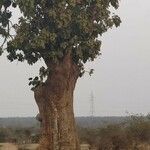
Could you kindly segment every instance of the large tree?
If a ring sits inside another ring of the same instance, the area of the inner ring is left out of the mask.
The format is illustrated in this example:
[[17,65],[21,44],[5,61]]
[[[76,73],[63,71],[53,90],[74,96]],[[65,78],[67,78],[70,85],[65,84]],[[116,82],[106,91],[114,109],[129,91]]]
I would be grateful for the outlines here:
[[[0,49],[1,53],[5,50],[7,51],[7,58],[11,61],[17,60],[22,62],[26,61],[30,65],[34,64],[41,58],[45,63],[46,67],[41,66],[39,69],[39,75],[34,78],[30,78],[29,84],[32,85],[32,89],[34,92],[35,99],[39,109],[41,119],[42,137],[40,143],[40,150],[80,150],[75,124],[73,108],[73,94],[77,79],[83,75],[85,71],[84,68],[84,64],[88,61],[93,61],[100,53],[100,49],[101,45],[100,36],[110,28],[114,26],[118,27],[121,21],[119,17],[110,11],[118,8],[119,4],[119,0],[0,0],[0,33],[4,39]],[[10,6],[16,7],[20,9],[21,13],[18,23],[13,25],[11,22],[11,17]],[[11,35],[9,31],[13,28],[15,35]],[[5,48],[5,41],[7,45]]]

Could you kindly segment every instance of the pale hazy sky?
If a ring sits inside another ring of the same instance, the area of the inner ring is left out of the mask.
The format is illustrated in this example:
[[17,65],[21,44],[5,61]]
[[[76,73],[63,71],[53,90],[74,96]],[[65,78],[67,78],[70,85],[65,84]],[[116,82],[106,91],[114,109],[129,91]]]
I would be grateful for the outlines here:
[[[105,34],[102,39],[103,43],[102,50],[102,56],[94,61],[96,62],[86,64],[86,69],[91,68],[95,69],[95,71],[91,78],[87,73],[83,78],[79,79],[76,87],[75,94],[75,114],[78,116],[86,116],[90,115],[90,97],[92,90],[94,95],[95,111],[95,115],[100,116],[126,115],[126,112],[135,113],[140,113],[147,114],[150,110],[150,0],[122,0],[120,4],[120,8],[118,13],[122,19],[122,23],[120,28],[114,29]],[[9,63],[3,55],[0,59],[0,117],[23,116],[35,116],[38,112],[38,110],[33,97],[33,93],[28,85],[28,78],[34,76],[37,72],[40,65],[41,67],[41,61],[35,66],[28,66],[27,64],[14,62],[15,63]]]

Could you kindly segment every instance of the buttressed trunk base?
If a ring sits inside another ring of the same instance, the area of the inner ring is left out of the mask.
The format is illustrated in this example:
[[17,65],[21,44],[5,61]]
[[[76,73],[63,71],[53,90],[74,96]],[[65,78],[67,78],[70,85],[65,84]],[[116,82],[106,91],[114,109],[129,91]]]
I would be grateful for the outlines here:
[[75,86],[78,76],[79,72],[77,66],[73,63],[71,58],[70,55],[66,55],[66,56],[63,61],[59,64],[52,64],[46,63],[49,68],[53,70],[53,72],[49,74],[47,81],[42,85],[38,86],[34,91],[35,97],[36,102],[39,108],[40,115],[42,120],[41,124],[41,128],[42,136],[40,141],[40,145],[39,149],[42,150],[80,150],[79,142],[77,136],[75,122],[73,108],[73,94]]

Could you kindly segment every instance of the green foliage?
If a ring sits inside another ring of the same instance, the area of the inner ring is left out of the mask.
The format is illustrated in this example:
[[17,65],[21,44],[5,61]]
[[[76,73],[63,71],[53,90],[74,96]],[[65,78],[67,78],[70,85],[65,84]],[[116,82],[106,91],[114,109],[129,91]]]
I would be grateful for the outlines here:
[[32,87],[33,85],[32,90],[34,90],[34,88],[41,84],[43,84],[44,80],[48,75],[50,72],[50,70],[45,68],[45,67],[42,66],[39,70],[39,77],[37,76],[34,78],[29,78],[29,86],[32,85]]
[[[0,34],[6,37],[10,34],[5,28],[9,25],[9,21],[11,16],[11,12],[6,9],[11,5],[14,7],[18,6],[22,14],[17,25],[13,26],[16,32],[16,36],[11,40],[7,44],[8,59],[11,61],[17,60],[22,62],[27,61],[31,65],[35,63],[42,58],[45,62],[56,63],[61,62],[65,55],[70,51],[73,60],[78,66],[83,68],[81,75],[82,76],[84,72],[84,64],[88,61],[93,61],[100,53],[101,42],[99,37],[104,33],[110,28],[114,26],[118,27],[120,25],[121,21],[119,17],[110,11],[110,7],[117,9],[119,5],[119,0],[56,0],[58,1],[50,0],[17,0],[13,1],[7,0],[3,0],[0,4],[0,8],[4,7],[5,8],[4,12],[1,8],[0,22],[3,25],[0,25]],[[34,79],[32,83],[38,82],[38,84],[41,80],[36,80]]]
[[0,3],[0,34],[4,39],[4,40],[0,46],[0,55],[2,55],[3,51],[3,47],[7,40],[10,36],[10,22],[11,24],[10,20],[11,16],[12,18],[12,13],[13,12],[9,11],[9,7],[11,6],[15,8],[16,6],[16,5],[15,1],[11,0],[1,0]]

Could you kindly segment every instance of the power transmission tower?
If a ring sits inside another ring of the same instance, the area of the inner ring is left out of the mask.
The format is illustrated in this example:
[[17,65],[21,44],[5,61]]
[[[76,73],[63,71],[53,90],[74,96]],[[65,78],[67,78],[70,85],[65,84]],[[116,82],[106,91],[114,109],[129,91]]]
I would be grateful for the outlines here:
[[91,118],[94,118],[95,109],[94,104],[94,96],[93,92],[91,92],[90,103],[90,114]]

